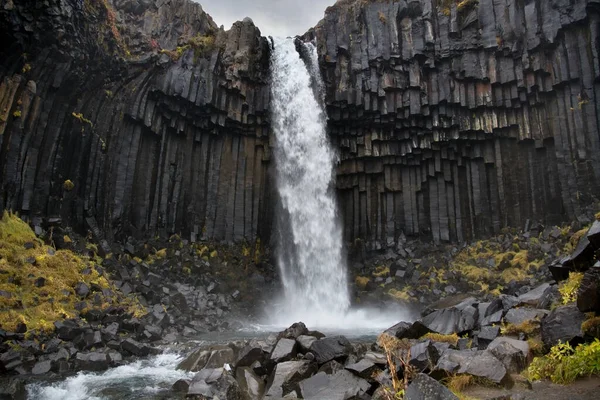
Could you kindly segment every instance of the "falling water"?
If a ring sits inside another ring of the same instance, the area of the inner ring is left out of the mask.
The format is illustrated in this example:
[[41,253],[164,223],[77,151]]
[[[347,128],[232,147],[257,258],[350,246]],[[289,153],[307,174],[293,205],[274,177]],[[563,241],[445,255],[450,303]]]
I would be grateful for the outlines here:
[[342,252],[342,239],[340,226],[337,222],[337,210],[332,186],[333,180],[334,155],[326,134],[326,119],[319,97],[323,94],[314,45],[300,44],[308,56],[307,66],[298,53],[293,39],[274,40],[274,50],[272,56],[272,115],[275,140],[275,153],[277,177],[277,187],[281,202],[279,214],[280,239],[278,253],[278,260],[285,291],[285,315],[290,321],[301,320],[313,326],[322,326],[332,318],[339,319],[349,308],[349,297],[346,273]]

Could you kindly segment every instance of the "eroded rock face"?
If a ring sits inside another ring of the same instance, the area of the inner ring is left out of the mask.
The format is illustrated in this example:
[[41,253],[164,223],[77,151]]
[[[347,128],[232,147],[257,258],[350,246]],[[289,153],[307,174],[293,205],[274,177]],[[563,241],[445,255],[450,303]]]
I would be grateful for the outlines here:
[[346,238],[363,238],[373,249],[393,244],[401,233],[431,235],[435,241],[458,240],[494,233],[506,225],[525,226],[527,219],[552,223],[558,219],[580,215],[582,206],[600,191],[600,160],[595,156],[600,148],[596,108],[593,99],[600,88],[594,81],[600,73],[597,50],[597,0],[555,0],[539,2],[517,2],[506,0],[479,0],[466,7],[445,9],[432,0],[410,0],[391,2],[347,1],[339,1],[327,10],[324,19],[306,37],[316,37],[326,84],[330,132],[340,151],[337,182]]
[[[0,10],[2,44],[0,69],[0,208],[12,208],[30,216],[58,217],[75,226],[111,236],[167,231],[193,233],[195,237],[236,240],[257,238],[263,227],[270,228],[267,170],[269,157],[267,112],[269,101],[268,75],[269,45],[250,19],[235,23],[229,31],[220,30],[199,4],[187,0],[138,2],[129,0],[114,0],[109,11],[102,1],[77,2],[52,0],[42,3],[21,2]],[[110,22],[107,12],[115,14],[115,24]],[[119,37],[112,33],[113,29],[121,28]]]

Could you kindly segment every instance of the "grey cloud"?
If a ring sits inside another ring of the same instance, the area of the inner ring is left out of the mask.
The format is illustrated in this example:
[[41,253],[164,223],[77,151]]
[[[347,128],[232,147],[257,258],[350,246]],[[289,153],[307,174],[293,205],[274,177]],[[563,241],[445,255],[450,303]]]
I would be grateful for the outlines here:
[[240,0],[196,0],[208,14],[210,14],[218,25],[224,25],[228,30],[234,22],[249,16],[260,29],[263,35],[282,36],[292,36],[305,33],[311,27],[315,26],[318,21],[323,18],[324,12],[327,7],[335,3],[335,0],[256,0],[252,1]]

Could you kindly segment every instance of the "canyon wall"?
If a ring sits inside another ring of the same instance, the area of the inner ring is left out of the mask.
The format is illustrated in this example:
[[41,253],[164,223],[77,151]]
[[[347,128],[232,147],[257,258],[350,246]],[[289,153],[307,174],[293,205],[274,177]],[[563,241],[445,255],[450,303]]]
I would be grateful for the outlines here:
[[[325,18],[304,37],[317,39],[325,85],[330,134],[339,151],[337,186],[346,240],[363,239],[372,249],[393,245],[403,235],[418,235],[438,241],[461,241],[492,234],[507,226],[523,227],[527,221],[551,224],[585,216],[586,207],[600,198],[599,66],[598,45],[600,0],[410,0],[390,1],[342,0],[326,10]],[[248,18],[227,31],[217,26],[198,4],[183,0],[0,0],[0,208],[10,208],[34,220],[66,224],[112,238],[176,233],[219,240],[238,241],[270,238],[275,199],[271,172],[269,105],[269,42]]]
[[46,217],[48,222],[68,224],[113,238],[128,235],[153,235],[157,233],[191,233],[195,236],[230,241],[269,235],[270,224],[268,163],[270,156],[268,110],[269,45],[250,19],[237,23],[227,32],[219,28],[198,4],[185,0],[72,0],[24,1],[4,0],[0,2],[1,43],[0,88],[0,208],[10,208],[34,220]]
[[436,241],[462,241],[495,233],[507,226],[525,227],[527,220],[550,224],[580,217],[585,220],[583,206],[599,201],[600,193],[599,76],[599,0],[443,0],[353,1],[341,0],[327,10],[325,17],[307,36],[316,37],[327,88],[329,127],[340,154],[337,183],[347,239],[361,238],[375,248],[393,244],[400,234],[424,234]]

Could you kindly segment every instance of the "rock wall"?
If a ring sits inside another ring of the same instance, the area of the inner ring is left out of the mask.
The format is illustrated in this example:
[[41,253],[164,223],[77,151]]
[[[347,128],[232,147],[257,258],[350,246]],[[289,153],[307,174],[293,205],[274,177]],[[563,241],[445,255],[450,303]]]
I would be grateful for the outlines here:
[[330,134],[339,147],[340,161],[337,173],[337,184],[347,239],[362,238],[374,248],[392,245],[403,233],[424,235],[438,241],[461,241],[498,232],[505,226],[525,226],[528,220],[549,224],[584,216],[584,206],[598,201],[600,195],[599,82],[599,0],[408,0],[392,1],[340,0],[326,11],[325,18],[305,36],[317,39],[327,90]]
[[0,208],[9,208],[35,219],[46,218],[49,223],[63,222],[113,237],[183,232],[220,240],[250,240],[269,233],[270,225],[268,162],[270,155],[267,122],[269,46],[250,19],[237,23],[227,32],[219,28],[198,4],[185,0],[23,0],[4,0],[0,2],[0,148]]

